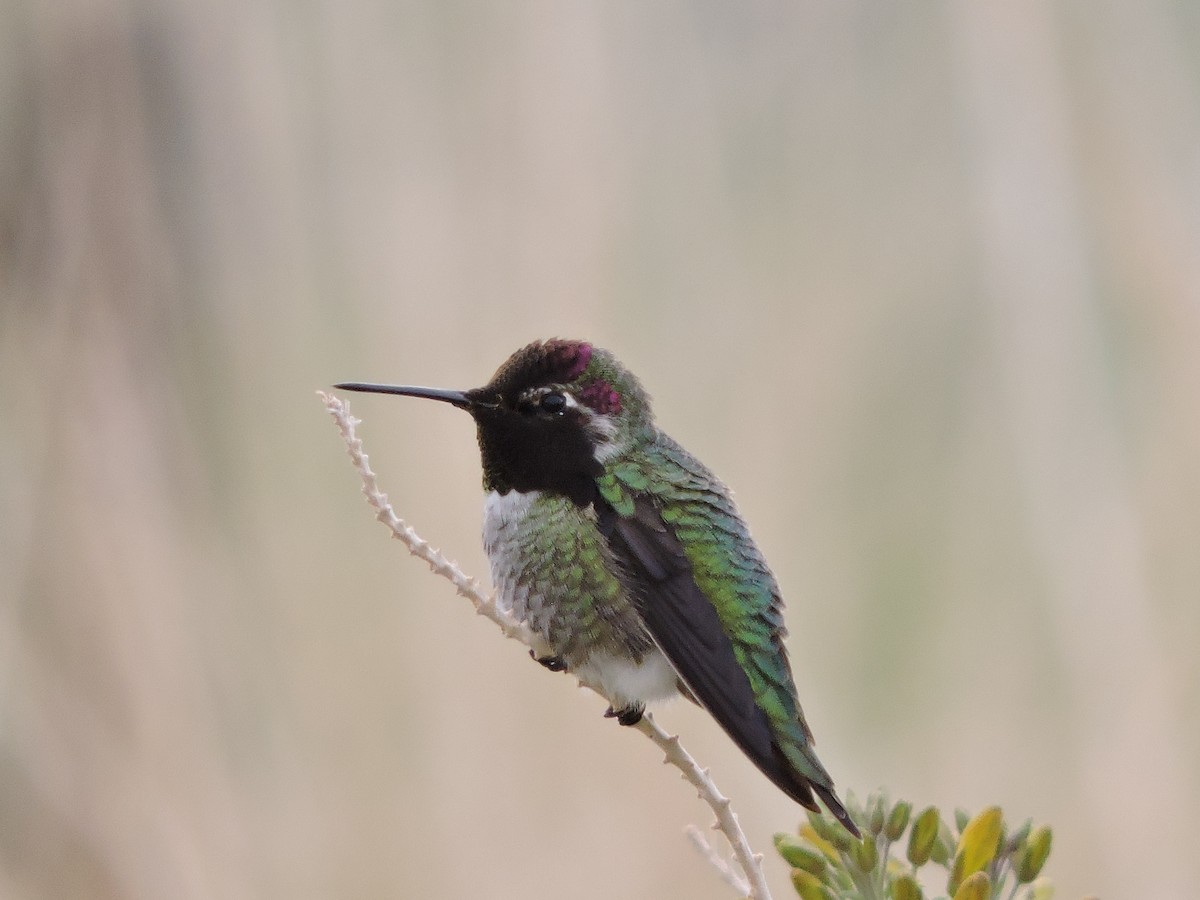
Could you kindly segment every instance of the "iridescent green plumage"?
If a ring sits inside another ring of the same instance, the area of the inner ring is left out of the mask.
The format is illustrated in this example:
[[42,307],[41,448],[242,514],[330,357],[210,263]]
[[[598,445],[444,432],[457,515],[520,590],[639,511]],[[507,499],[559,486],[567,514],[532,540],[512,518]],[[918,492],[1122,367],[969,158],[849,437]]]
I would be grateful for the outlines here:
[[768,719],[779,750],[805,778],[830,791],[833,781],[812,751],[812,736],[798,702],[783,640],[786,636],[779,587],[725,488],[707,468],[666,435],[659,432],[643,444],[633,446],[606,467],[606,473],[597,480],[601,494],[620,516],[633,516],[635,494],[650,497],[665,524],[671,528],[687,556],[697,586],[716,611],[741,669],[749,679],[755,702]]
[[493,562],[493,576],[501,595],[517,617],[527,621],[572,668],[578,668],[597,652],[633,658],[639,662],[653,647],[620,580],[614,555],[595,525],[595,514],[562,496],[544,491],[517,501],[500,522],[487,529],[484,546]]

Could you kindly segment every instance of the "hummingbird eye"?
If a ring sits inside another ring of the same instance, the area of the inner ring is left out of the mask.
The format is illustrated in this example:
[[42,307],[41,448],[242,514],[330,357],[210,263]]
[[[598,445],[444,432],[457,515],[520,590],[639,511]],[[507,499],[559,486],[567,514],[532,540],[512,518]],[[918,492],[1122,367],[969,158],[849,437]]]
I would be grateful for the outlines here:
[[541,398],[540,405],[541,410],[548,413],[555,414],[561,413],[566,407],[567,403],[565,396],[559,392],[551,392],[546,394]]

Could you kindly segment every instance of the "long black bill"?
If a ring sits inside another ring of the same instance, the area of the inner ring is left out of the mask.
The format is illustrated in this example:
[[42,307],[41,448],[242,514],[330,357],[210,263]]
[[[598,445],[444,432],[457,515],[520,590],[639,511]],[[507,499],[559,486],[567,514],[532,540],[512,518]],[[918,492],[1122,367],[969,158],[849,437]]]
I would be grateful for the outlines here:
[[469,409],[475,405],[465,392],[416,386],[391,385],[353,382],[334,384],[336,389],[353,391],[400,395],[431,399],[445,402],[462,409]]

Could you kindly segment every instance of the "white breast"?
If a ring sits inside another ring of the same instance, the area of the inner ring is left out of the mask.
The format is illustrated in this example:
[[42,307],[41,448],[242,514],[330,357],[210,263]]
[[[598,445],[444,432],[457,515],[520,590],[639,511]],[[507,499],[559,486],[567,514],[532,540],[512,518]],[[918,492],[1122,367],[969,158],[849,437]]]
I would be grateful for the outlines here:
[[523,540],[522,535],[531,506],[542,494],[537,491],[523,493],[514,491],[503,494],[493,490],[485,496],[482,536],[485,551],[488,555],[493,583],[497,591],[499,605],[521,620],[526,622],[528,615],[528,590],[520,584],[517,575],[520,570],[519,552]]
[[492,490],[485,497],[483,528],[483,539],[485,548],[489,555],[509,539],[517,536],[516,530],[521,528],[532,504],[542,495],[540,491],[523,492],[513,491],[503,494]]

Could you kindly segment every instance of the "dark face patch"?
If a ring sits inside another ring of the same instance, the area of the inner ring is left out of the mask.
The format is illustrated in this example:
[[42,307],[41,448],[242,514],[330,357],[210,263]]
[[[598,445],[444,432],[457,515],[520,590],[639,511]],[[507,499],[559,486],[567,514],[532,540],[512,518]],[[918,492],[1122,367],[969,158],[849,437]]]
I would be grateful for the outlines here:
[[[578,409],[529,403],[529,391],[554,385],[571,385],[587,368],[592,356],[592,345],[581,341],[552,340],[528,345],[511,356],[484,387],[466,393],[476,405],[472,411],[477,423],[486,487],[500,492],[541,490],[565,495],[582,507],[592,502],[596,494],[595,480],[602,472],[585,426],[586,412]],[[606,401],[606,397],[597,394],[597,401]]]
[[474,412],[484,472],[485,488],[503,493],[515,490],[519,492],[544,491],[564,495],[580,506],[588,506],[596,497],[595,480],[604,470],[596,459],[593,444],[584,427],[581,409],[569,410],[561,414],[524,412],[502,406],[491,409],[479,409]]

